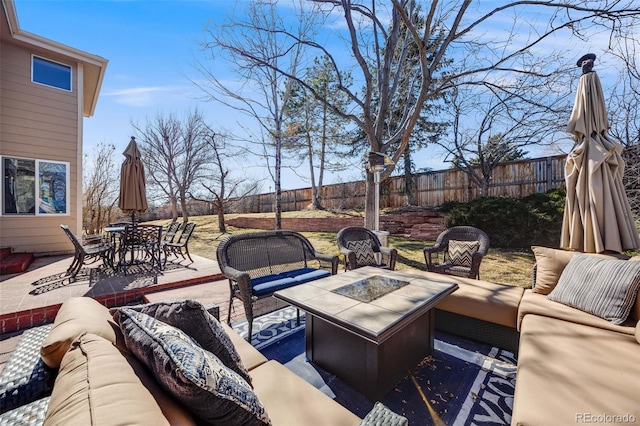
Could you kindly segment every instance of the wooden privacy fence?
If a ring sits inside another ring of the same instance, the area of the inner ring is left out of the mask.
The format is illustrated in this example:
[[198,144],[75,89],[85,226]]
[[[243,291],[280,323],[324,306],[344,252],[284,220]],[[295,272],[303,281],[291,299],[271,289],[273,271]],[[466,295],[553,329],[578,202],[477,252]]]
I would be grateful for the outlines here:
[[[564,176],[565,154],[551,157],[513,161],[500,164],[493,170],[492,177],[488,192],[489,196],[523,197],[535,193],[540,193],[564,185]],[[415,174],[415,200],[419,206],[436,207],[450,201],[467,202],[480,196],[480,190],[464,171],[454,169],[449,169]],[[365,181],[326,185],[323,187],[322,204],[325,208],[335,210],[364,208],[365,200]],[[384,208],[403,207],[407,205],[404,176],[392,176],[381,184],[380,206]],[[230,212],[241,213],[257,213],[274,212],[275,198],[273,193],[253,195],[238,201],[232,205]],[[308,208],[312,199],[311,187],[292,190],[284,190],[281,197],[282,211],[298,211]]]

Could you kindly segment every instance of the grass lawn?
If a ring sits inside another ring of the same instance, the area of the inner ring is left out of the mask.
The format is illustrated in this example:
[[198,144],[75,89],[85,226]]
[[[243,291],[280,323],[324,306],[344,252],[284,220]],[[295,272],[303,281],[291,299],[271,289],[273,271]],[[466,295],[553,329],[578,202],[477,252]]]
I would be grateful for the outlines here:
[[[482,261],[480,272],[481,279],[489,281],[525,287],[531,287],[531,271],[534,260],[533,253],[529,250],[522,250],[491,248],[488,254]],[[189,243],[191,253],[212,259],[216,258],[216,250],[219,243],[225,236],[218,229],[216,216],[198,216],[188,218],[198,224]],[[423,252],[424,247],[433,245],[434,241],[427,241],[391,236],[389,240],[389,246],[396,248],[399,253],[396,269],[417,269],[426,270]],[[317,251],[330,254],[339,254],[336,242],[336,233],[320,232],[302,232],[311,241]],[[314,212],[285,212],[282,217],[306,215],[331,215],[331,212]],[[252,230],[231,227],[227,227],[228,233],[246,232]],[[171,221],[164,220],[153,223],[165,225]],[[226,215],[227,219],[238,215]],[[272,214],[260,214],[273,217]]]

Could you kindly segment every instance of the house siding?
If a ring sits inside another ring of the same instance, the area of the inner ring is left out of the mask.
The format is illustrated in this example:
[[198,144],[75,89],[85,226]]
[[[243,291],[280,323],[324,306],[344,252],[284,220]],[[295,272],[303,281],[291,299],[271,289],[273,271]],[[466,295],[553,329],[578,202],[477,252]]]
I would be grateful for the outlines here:
[[[17,44],[8,43],[3,38],[0,53],[0,155],[67,162],[70,166],[69,185],[70,195],[67,215],[37,216],[22,215],[18,216],[0,216],[0,247],[13,247],[16,252],[50,253],[71,251],[73,247],[58,225],[65,223],[75,230],[79,222],[77,200],[81,200],[80,183],[79,129],[81,129],[81,118],[78,88],[82,82],[78,81],[78,64],[51,53],[26,48]],[[65,91],[31,82],[31,59],[33,54],[72,66],[72,92]]]

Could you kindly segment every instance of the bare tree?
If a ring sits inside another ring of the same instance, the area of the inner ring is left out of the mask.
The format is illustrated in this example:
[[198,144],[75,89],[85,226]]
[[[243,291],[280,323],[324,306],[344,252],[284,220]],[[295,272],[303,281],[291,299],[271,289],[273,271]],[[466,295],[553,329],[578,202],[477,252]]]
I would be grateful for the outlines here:
[[451,131],[435,142],[445,150],[453,166],[465,172],[471,181],[479,187],[482,196],[487,196],[493,171],[501,162],[522,158],[526,154],[523,149],[530,146],[554,145],[556,136],[564,137],[565,121],[558,119],[570,115],[573,100],[570,81],[573,77],[571,73],[563,72],[555,72],[542,81],[534,76],[524,74],[514,81],[508,82],[485,81],[481,84],[459,85],[449,90],[445,97],[448,108],[443,109],[451,124]]
[[630,205],[636,217],[640,219],[640,67],[639,63],[640,57],[640,40],[636,37],[619,37],[614,47],[614,53],[622,65],[618,71],[618,79],[610,97],[608,97],[608,114],[611,128],[608,132],[625,146],[624,156],[626,165],[624,174],[625,188]]
[[113,209],[117,202],[119,187],[119,169],[116,164],[113,155],[116,148],[113,144],[101,143],[94,148],[93,156],[85,155],[83,183],[83,229],[85,234],[98,234],[112,219]]
[[[290,52],[303,46],[313,49],[311,56],[329,56],[339,81],[345,71],[355,72],[354,81],[362,83],[362,90],[354,91],[344,85],[338,87],[352,102],[350,109],[346,111],[333,104],[316,91],[293,69],[280,66],[278,62],[255,54],[248,48],[241,48],[243,58],[255,66],[274,71],[282,77],[294,79],[337,113],[355,123],[366,136],[370,150],[390,154],[396,163],[405,151],[426,100],[459,84],[482,83],[495,74],[507,76],[531,75],[543,79],[551,72],[536,65],[538,55],[535,50],[555,34],[562,34],[575,40],[587,40],[593,34],[609,30],[612,38],[636,25],[635,19],[640,15],[638,4],[634,0],[606,1],[575,0],[571,1],[532,0],[503,2],[497,5],[489,2],[477,3],[470,0],[425,1],[424,24],[422,29],[415,27],[413,19],[417,0],[360,0],[312,0],[318,8],[310,13],[330,19],[340,15],[346,30],[346,36],[352,62],[343,54],[345,46],[339,46],[333,51],[321,40],[289,31],[285,26],[255,25],[252,30],[254,35],[278,34],[281,51]],[[415,98],[406,103],[401,116],[396,116],[393,106],[404,101],[398,82],[412,80],[420,83]],[[375,216],[375,203],[373,174],[369,173],[367,179],[365,225],[372,229]],[[503,27],[505,18],[512,21],[511,29],[499,37],[484,34],[495,26]],[[416,67],[403,67],[413,47],[417,48],[420,64]],[[575,51],[570,55],[571,44],[566,44],[565,60],[558,63],[559,69],[574,61]],[[460,59],[456,69],[441,66],[446,57]],[[411,37],[399,37],[403,26]],[[383,179],[394,170],[391,166],[384,172]],[[556,52],[550,56],[563,58]]]
[[188,222],[187,196],[195,182],[199,181],[203,176],[206,165],[210,163],[212,156],[211,150],[209,145],[210,131],[200,111],[196,110],[186,114],[183,119],[174,114],[164,115],[159,113],[154,120],[147,119],[144,128],[134,124],[134,128],[140,135],[140,147],[145,165],[151,189],[164,195],[170,202],[173,220],[178,220],[178,204],[184,222]]
[[[205,32],[208,39],[201,44],[212,60],[219,55],[233,66],[241,87],[230,87],[227,81],[220,81],[216,75],[216,70],[201,63],[199,68],[206,79],[207,83],[194,82],[212,99],[222,102],[255,119],[261,128],[261,134],[268,136],[261,139],[274,184],[275,194],[275,229],[281,229],[281,173],[283,160],[282,153],[283,141],[285,137],[285,108],[293,88],[293,81],[291,77],[297,75],[304,48],[304,44],[286,45],[284,38],[290,35],[300,39],[308,38],[315,16],[304,13],[305,5],[303,1],[291,2],[285,15],[278,15],[277,1],[259,0],[247,3],[244,18],[235,18],[227,24],[215,27],[208,27]],[[279,30],[287,24],[293,25],[295,29],[283,34]],[[219,62],[215,62],[215,67],[219,67]]]
[[211,171],[207,178],[201,180],[200,184],[205,191],[205,195],[196,195],[190,194],[193,199],[212,203],[218,219],[218,228],[221,233],[226,233],[225,215],[228,205],[232,202],[240,202],[247,196],[254,193],[257,188],[257,183],[248,183],[246,179],[232,179],[230,175],[231,171],[227,165],[230,158],[243,155],[242,151],[238,150],[229,151],[225,141],[224,136],[218,135],[213,132],[209,136],[208,144],[213,153],[213,166]]

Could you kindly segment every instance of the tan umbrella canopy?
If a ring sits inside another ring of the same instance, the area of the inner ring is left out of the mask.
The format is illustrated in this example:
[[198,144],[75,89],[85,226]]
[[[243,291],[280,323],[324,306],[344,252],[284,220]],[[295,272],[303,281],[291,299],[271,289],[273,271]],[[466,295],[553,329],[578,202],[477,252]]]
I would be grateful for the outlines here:
[[587,54],[578,61],[578,66],[583,68],[583,74],[580,79],[574,106],[568,127],[568,132],[573,133],[576,145],[567,158],[565,168],[565,178],[567,193],[560,244],[562,248],[593,253],[601,253],[606,251],[619,252],[640,247],[640,240],[623,184],[623,177],[625,165],[622,155],[623,148],[621,143],[607,134],[610,127],[603,94],[599,78],[593,70],[594,54]]
[[131,137],[131,141],[123,153],[126,157],[121,167],[119,206],[123,212],[132,214],[132,221],[135,221],[135,213],[145,212],[148,208],[146,193],[146,183],[144,166],[141,160],[141,154],[136,144],[135,137]]

